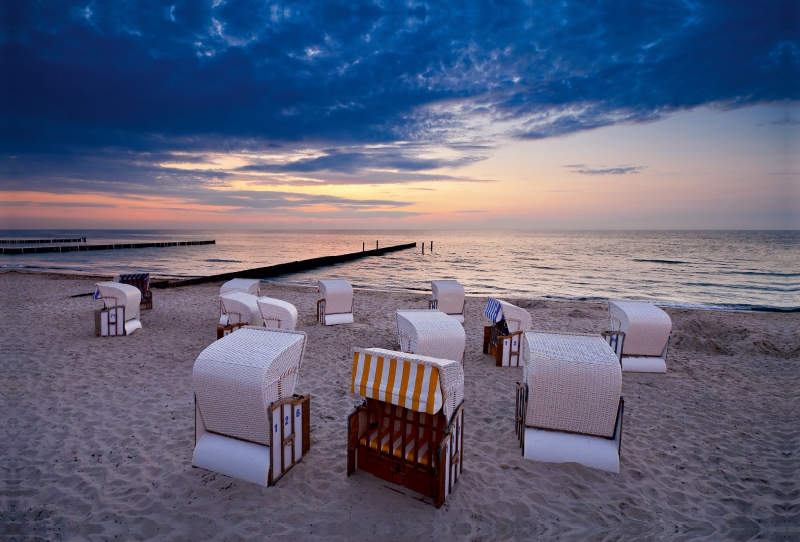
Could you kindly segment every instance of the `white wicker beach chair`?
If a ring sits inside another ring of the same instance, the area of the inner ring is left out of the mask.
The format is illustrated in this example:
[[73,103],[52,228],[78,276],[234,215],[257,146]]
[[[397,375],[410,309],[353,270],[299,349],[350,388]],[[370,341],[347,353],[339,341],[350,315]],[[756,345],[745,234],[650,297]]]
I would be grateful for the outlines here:
[[465,291],[462,285],[454,280],[438,280],[431,281],[432,297],[429,308],[432,309],[437,309],[453,317],[461,323],[464,322]]
[[628,301],[610,301],[608,303],[611,328],[625,333],[625,340],[622,352],[622,371],[666,373],[666,360],[669,338],[671,331],[671,320],[668,314],[651,303]]
[[354,322],[353,298],[353,289],[349,282],[342,280],[334,280],[328,279],[318,281],[319,300],[317,302],[317,318],[319,322],[325,325],[348,324]]
[[401,485],[434,499],[436,506],[440,507],[451,492],[462,472],[463,460],[464,382],[463,370],[459,362],[381,349],[355,349],[354,353],[351,392],[366,398],[348,418],[348,477],[358,468],[385,480]]
[[298,320],[298,312],[295,306],[285,301],[267,297],[260,297],[257,302],[265,328],[294,330]]
[[95,319],[96,335],[101,336],[129,335],[142,327],[139,317],[141,294],[140,290],[134,286],[115,282],[101,282],[96,284],[95,298],[103,300],[104,308],[95,312]]
[[220,302],[223,315],[227,316],[228,324],[236,324],[258,326],[264,325],[258,305],[258,298],[253,295],[241,292],[232,292],[220,296]]
[[299,460],[310,448],[310,395],[295,395],[294,390],[305,347],[306,335],[301,332],[246,327],[211,344],[198,357],[194,365],[192,378],[195,396],[195,446],[192,465],[265,486],[273,484]]
[[621,396],[622,377],[619,359],[603,337],[591,335],[525,332],[523,344],[523,355],[525,359],[522,382],[518,383],[516,427],[525,458],[546,462],[576,462],[591,467],[618,473],[624,400]]
[[495,356],[496,366],[519,366],[524,364],[523,358],[521,354],[522,336],[523,332],[530,330],[532,325],[531,315],[524,309],[504,301],[489,297],[485,314],[494,324],[484,327],[483,353]]
[[464,328],[453,318],[437,310],[397,310],[396,315],[398,338],[401,351],[436,358],[453,360],[457,361],[463,365],[466,338]]
[[220,291],[220,295],[236,292],[242,292],[257,296],[259,295],[260,283],[259,279],[234,278],[228,281],[221,286]]

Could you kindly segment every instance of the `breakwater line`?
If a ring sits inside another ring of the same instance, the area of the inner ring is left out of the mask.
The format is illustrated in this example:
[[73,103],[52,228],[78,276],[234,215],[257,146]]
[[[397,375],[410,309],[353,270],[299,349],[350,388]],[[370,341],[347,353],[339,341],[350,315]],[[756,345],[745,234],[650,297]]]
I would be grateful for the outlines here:
[[86,243],[86,237],[81,237],[79,238],[44,239],[4,239],[0,240],[0,244],[45,244],[68,243]]
[[39,247],[26,247],[12,248],[0,247],[0,254],[12,255],[67,252],[105,250],[126,249],[185,246],[204,245],[215,244],[215,240],[204,240],[202,241],[158,242],[132,243],[121,243],[89,245],[51,246]]
[[257,268],[188,279],[171,279],[151,282],[151,288],[168,288],[193,285],[217,281],[225,281],[235,278],[242,278],[263,279],[288,274],[297,273],[372,256],[379,256],[391,252],[415,248],[417,243],[398,245],[333,256],[327,256]]

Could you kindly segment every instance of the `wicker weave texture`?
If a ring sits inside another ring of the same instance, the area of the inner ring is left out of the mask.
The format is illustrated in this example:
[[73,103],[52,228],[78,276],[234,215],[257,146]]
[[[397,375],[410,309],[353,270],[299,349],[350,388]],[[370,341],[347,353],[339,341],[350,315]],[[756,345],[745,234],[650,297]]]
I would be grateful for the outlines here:
[[522,308],[501,300],[497,300],[501,306],[501,312],[505,320],[508,327],[509,333],[513,333],[517,331],[530,331],[532,326],[532,320],[531,316],[526,310]]
[[671,320],[668,314],[651,303],[643,302],[619,301],[608,301],[609,313],[612,330],[622,330],[626,335],[623,347],[623,355],[632,356],[660,356],[666,347],[671,331]]
[[397,310],[396,314],[397,330],[402,351],[435,358],[452,360],[460,362],[464,355],[466,338],[463,326],[451,317],[438,310]]
[[325,299],[325,315],[349,313],[353,312],[353,289],[349,282],[342,280],[336,280],[327,279],[318,281],[319,299]]
[[[354,348],[353,380],[351,386],[351,393],[368,392],[365,396],[417,410],[412,406],[413,402],[406,403],[407,398],[411,397],[411,390],[403,387],[402,378],[394,378],[390,384],[390,370],[393,359],[398,365],[408,364],[412,368],[419,366],[430,367],[438,371],[438,386],[442,399],[442,410],[448,420],[464,399],[464,374],[460,362],[376,348],[365,349]],[[360,382],[359,376],[363,376],[367,356],[376,362],[370,362],[368,368],[366,390],[359,388]],[[379,365],[383,369],[377,377]],[[427,397],[422,403],[428,405]],[[383,361],[379,364],[378,359]]]
[[465,291],[462,285],[458,282],[454,280],[437,280],[431,282],[431,286],[433,299],[437,301],[437,309],[447,314],[462,314],[464,311]]
[[257,304],[264,323],[265,327],[291,330],[295,329],[298,319],[298,312],[295,306],[285,301],[267,297],[262,297],[257,300]]
[[607,437],[613,436],[619,401],[621,394],[622,374],[618,358],[602,337],[589,335],[525,332],[523,344],[523,357],[525,361],[523,377],[529,388],[529,398],[525,424],[532,427]]
[[241,292],[233,292],[219,296],[223,314],[227,314],[229,316],[231,323],[238,323],[243,322],[253,326],[262,326],[263,322],[260,310],[258,304],[258,298],[253,295]]
[[259,292],[260,280],[258,279],[235,278],[223,284],[220,289],[220,295],[235,292],[242,292],[257,296]]
[[[125,305],[125,320],[128,321],[138,318],[141,299],[141,293],[139,289],[131,285],[113,282],[99,282],[96,286],[105,302],[106,306]],[[114,302],[107,302],[112,299]]]
[[270,330],[263,328],[245,327],[215,342],[199,354],[193,369],[193,384],[198,403],[206,428],[220,434],[269,446],[270,432],[268,410],[270,403],[291,396],[294,392],[294,387],[304,351],[306,336],[303,332]]

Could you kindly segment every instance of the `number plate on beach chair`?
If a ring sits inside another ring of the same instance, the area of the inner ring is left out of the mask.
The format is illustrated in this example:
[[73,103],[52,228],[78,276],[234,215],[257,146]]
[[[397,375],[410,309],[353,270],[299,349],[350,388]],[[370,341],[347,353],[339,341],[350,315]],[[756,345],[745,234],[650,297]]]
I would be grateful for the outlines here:
[[272,457],[268,484],[273,485],[307,453],[310,448],[310,394],[302,396],[297,395],[278,401],[270,405],[269,414],[271,426],[271,437],[270,450]]

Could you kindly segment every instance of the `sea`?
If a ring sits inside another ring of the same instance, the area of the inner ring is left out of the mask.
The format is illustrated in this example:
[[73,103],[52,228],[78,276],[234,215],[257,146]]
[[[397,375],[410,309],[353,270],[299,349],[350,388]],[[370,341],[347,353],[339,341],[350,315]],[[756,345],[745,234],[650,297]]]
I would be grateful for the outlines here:
[[[72,238],[85,237],[88,244],[216,240],[209,245],[14,255],[0,255],[0,268],[16,268],[72,274],[112,275],[129,272],[150,272],[153,277],[194,277],[239,271],[322,256],[334,255],[415,242],[415,248],[269,279],[284,283],[314,285],[319,278],[343,278],[357,287],[384,290],[429,291],[431,279],[454,279],[462,283],[469,295],[511,298],[594,300],[618,299],[651,301],[661,305],[714,309],[800,311],[800,231],[357,231],[103,230],[0,230],[0,240]],[[0,247],[20,247],[26,244],[0,244]]]

